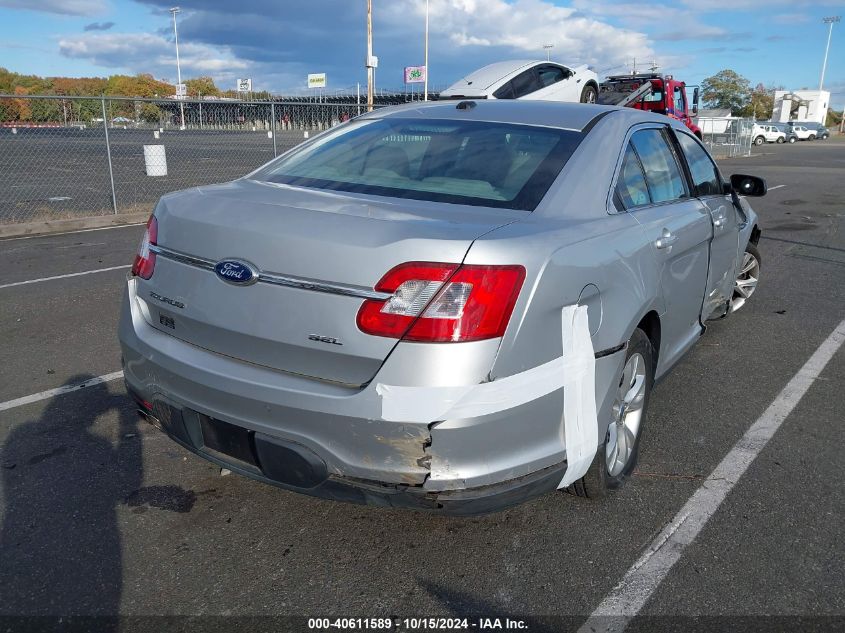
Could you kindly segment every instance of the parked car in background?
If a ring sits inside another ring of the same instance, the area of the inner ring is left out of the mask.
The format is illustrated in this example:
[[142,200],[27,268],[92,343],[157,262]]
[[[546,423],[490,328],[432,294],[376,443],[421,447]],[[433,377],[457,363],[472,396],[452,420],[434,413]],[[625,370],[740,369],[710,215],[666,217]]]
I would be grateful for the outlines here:
[[[119,327],[125,382],[143,415],[186,448],[232,471],[298,492],[340,500],[466,514],[493,511],[568,485],[573,494],[596,498],[622,485],[635,468],[653,384],[671,370],[704,333],[707,319],[728,316],[753,294],[760,276],[759,227],[746,197],[766,194],[764,180],[739,174],[725,180],[703,144],[678,120],[636,109],[520,100],[422,103],[379,109],[319,135],[237,181],[166,194],[156,205],[127,280]],[[709,423],[706,410],[690,424]]]
[[483,67],[473,72],[439,93],[439,99],[514,99],[596,103],[598,92],[598,76],[585,65],[571,67],[548,61],[513,60],[494,63]]
[[792,125],[791,128],[793,132],[799,140],[807,140],[811,141],[816,139],[816,131],[807,127],[804,125]]
[[785,143],[793,144],[798,141],[798,136],[792,131],[791,127],[784,123],[780,123],[776,124],[770,124],[776,127],[785,134]]
[[804,123],[803,125],[809,129],[814,130],[817,139],[824,140],[829,139],[830,133],[827,127],[819,123]]
[[766,142],[771,143],[784,143],[786,140],[786,134],[776,126],[768,124],[755,124],[752,131],[752,135],[753,143],[759,146]]

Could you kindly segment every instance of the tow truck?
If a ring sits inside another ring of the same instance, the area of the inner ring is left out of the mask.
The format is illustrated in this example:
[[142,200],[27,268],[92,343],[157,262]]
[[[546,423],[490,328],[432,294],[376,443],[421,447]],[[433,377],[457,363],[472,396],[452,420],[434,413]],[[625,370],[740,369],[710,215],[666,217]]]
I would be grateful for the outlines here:
[[702,135],[700,128],[691,119],[698,114],[699,88],[694,86],[692,105],[690,109],[685,83],[674,79],[672,75],[663,75],[655,73],[636,73],[632,74],[610,76],[599,84],[598,104],[611,105],[635,108],[663,114],[681,121],[700,139]]

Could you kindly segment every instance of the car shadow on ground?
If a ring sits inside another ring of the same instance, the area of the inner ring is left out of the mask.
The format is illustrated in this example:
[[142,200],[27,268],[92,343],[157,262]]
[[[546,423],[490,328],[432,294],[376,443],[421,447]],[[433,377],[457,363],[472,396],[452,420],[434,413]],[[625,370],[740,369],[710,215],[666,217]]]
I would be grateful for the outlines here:
[[[0,470],[5,511],[0,540],[0,614],[8,616],[60,616],[77,615],[114,616],[119,610],[122,588],[122,553],[116,506],[140,486],[143,470],[137,413],[123,392],[111,393],[106,383],[53,397],[39,418],[28,421],[11,430],[0,449]],[[118,416],[117,424],[97,424],[100,417],[113,412]],[[69,379],[65,385],[76,385],[91,379],[91,375],[78,375]],[[98,630],[118,627],[116,618],[98,624]]]

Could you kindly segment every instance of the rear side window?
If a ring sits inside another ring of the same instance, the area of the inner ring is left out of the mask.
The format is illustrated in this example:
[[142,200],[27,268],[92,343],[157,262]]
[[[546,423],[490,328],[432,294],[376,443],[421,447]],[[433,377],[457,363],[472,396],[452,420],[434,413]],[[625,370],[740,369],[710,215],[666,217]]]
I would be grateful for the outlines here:
[[687,198],[688,194],[682,172],[662,130],[656,129],[646,129],[635,132],[631,137],[631,141],[641,161],[652,202],[657,203],[665,202]]
[[675,133],[688,164],[697,196],[719,195],[723,193],[720,175],[715,165],[707,153],[696,140],[684,133]]
[[641,206],[650,204],[651,200],[640,161],[634,149],[629,143],[624,156],[621,171],[617,183],[616,192],[626,210]]
[[534,68],[531,68],[521,73],[511,80],[513,91],[513,98],[517,99],[534,92],[542,87],[541,86]]
[[579,132],[550,128],[477,121],[429,120],[387,118],[358,120],[340,127],[270,164],[255,174],[256,179],[304,187],[385,196],[533,211],[584,136]]

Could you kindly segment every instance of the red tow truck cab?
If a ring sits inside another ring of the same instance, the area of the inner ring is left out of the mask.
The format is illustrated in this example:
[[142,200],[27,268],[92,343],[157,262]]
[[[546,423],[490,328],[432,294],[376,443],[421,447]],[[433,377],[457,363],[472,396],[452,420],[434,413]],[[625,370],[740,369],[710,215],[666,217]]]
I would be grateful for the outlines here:
[[701,138],[701,129],[692,122],[692,117],[698,114],[698,88],[694,87],[691,107],[687,96],[686,83],[674,79],[672,75],[663,75],[652,73],[633,74],[609,76],[599,87],[598,103],[630,107],[660,113],[682,121],[697,137]]

